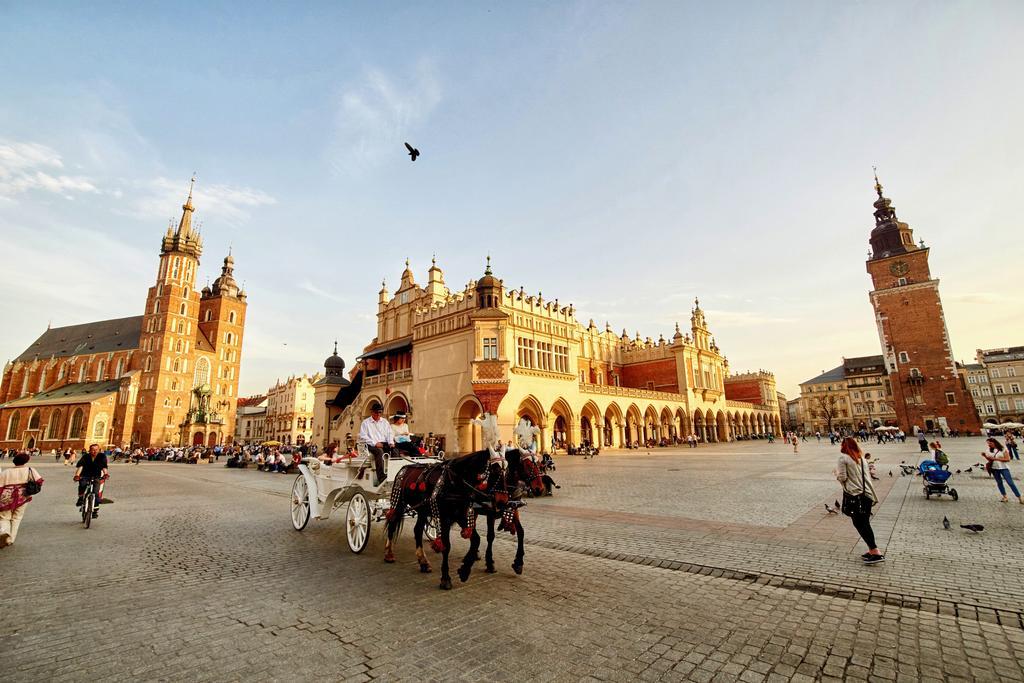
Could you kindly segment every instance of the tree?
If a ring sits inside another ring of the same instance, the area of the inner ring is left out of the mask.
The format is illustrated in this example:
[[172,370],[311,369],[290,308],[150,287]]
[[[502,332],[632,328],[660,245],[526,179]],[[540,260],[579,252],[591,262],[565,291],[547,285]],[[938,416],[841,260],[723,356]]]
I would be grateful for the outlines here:
[[828,432],[832,433],[832,423],[838,411],[837,409],[838,401],[835,395],[831,394],[815,397],[815,403],[817,411],[826,422]]

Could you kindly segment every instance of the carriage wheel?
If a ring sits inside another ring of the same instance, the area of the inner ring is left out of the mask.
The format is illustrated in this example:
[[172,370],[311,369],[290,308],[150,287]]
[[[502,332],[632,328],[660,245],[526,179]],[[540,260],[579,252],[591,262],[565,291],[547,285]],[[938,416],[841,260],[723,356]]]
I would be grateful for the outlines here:
[[951,497],[954,501],[958,501],[958,492],[954,489],[950,489],[949,493]]
[[349,503],[346,515],[346,537],[350,550],[354,553],[361,553],[366,547],[368,543],[370,526],[371,522],[369,505],[363,493],[356,493],[352,498]]
[[424,528],[424,536],[427,543],[432,544],[439,534],[439,530],[436,524],[436,520],[431,514]]
[[291,495],[291,517],[293,526],[296,530],[301,531],[305,528],[309,521],[310,517],[310,504],[308,487],[304,476],[300,473],[293,484]]

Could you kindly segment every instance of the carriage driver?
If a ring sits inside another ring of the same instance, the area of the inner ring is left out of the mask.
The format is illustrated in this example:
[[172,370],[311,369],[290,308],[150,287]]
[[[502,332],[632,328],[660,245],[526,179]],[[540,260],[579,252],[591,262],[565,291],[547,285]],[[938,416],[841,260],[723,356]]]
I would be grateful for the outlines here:
[[373,455],[376,474],[375,486],[379,486],[386,478],[386,472],[383,451],[385,446],[395,446],[394,434],[388,421],[382,418],[383,407],[377,402],[371,405],[371,415],[361,423],[358,438],[358,442],[366,445],[368,451]]

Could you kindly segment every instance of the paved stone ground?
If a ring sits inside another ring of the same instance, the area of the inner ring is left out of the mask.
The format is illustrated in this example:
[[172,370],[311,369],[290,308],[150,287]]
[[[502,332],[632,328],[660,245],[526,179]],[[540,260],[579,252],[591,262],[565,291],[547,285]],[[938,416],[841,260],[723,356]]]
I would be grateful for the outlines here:
[[[76,522],[70,470],[42,463],[46,491],[31,503],[17,545],[0,552],[0,650],[4,680],[487,680],[1024,680],[1024,632],[1020,625],[1023,506],[998,504],[991,479],[955,476],[962,500],[925,501],[916,479],[887,476],[887,465],[878,467],[887,493],[876,527],[883,529],[890,560],[882,566],[863,568],[848,519],[824,514],[823,503],[836,497],[833,449],[805,443],[798,454],[765,444],[747,443],[669,452],[603,454],[593,461],[559,457],[556,497],[531,502],[524,513],[529,540],[524,576],[511,573],[512,545],[503,539],[497,549],[499,574],[476,573],[449,593],[436,590],[438,576],[417,573],[409,539],[400,545],[400,563],[384,566],[377,532],[364,555],[352,555],[343,544],[341,518],[312,522],[302,534],[291,530],[286,493],[293,477],[205,466],[157,464],[115,465],[109,494],[116,499],[88,531]],[[956,468],[972,460],[981,443],[963,439],[947,444]],[[941,515],[987,525],[982,535],[941,530]],[[914,461],[916,444],[879,448],[883,462]]]

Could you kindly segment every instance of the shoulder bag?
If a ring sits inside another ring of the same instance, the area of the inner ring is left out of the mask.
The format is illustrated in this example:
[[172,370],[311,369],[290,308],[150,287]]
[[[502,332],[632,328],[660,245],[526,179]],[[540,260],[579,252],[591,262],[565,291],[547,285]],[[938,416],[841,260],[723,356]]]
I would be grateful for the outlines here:
[[24,494],[27,496],[32,496],[41,492],[42,484],[35,477],[34,471],[30,467],[29,472],[29,478],[24,485]]
[[[865,493],[854,495],[849,494],[844,487],[842,503],[841,507],[843,514],[851,517],[855,516],[870,515],[872,511],[873,503],[870,497]],[[863,455],[860,460],[862,476],[862,490],[866,489],[866,476]]]

